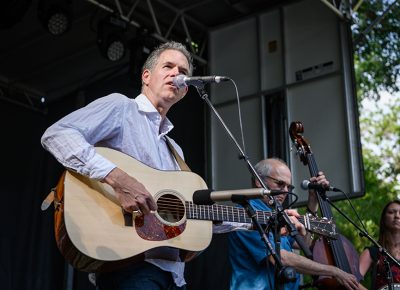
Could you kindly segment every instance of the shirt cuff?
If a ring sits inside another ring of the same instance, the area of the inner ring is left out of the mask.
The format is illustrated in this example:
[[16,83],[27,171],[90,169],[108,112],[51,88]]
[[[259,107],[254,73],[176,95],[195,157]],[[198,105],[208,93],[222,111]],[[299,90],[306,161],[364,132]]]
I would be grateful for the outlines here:
[[87,165],[85,167],[87,171],[88,172],[83,172],[83,174],[93,179],[100,180],[104,179],[109,173],[111,171],[118,166],[116,166],[116,165],[107,159],[96,153],[92,159],[88,161]]

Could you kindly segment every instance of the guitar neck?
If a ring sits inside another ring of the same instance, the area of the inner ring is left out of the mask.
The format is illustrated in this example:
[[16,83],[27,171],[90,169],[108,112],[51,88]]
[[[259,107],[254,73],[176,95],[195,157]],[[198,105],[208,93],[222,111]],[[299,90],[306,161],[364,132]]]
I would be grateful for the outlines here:
[[[253,222],[248,216],[244,208],[216,204],[210,205],[197,205],[192,202],[186,201],[186,214],[188,219],[205,220],[224,222],[225,221],[230,222],[247,223],[249,224]],[[336,227],[332,219],[321,218],[306,215],[297,217],[298,221],[303,224],[306,230],[318,234],[335,239],[337,238]],[[274,212],[268,211],[256,210],[256,220],[262,225],[266,225]]]
[[[218,221],[222,222],[225,221],[243,223],[252,223],[251,218],[247,214],[244,208],[222,205],[212,204],[214,205],[197,205],[192,202],[186,202],[187,209],[186,213],[188,218],[191,219],[205,220]],[[269,211],[256,210],[256,218],[259,223],[263,225],[267,224],[273,212]],[[301,216],[297,219],[304,225],[304,216]]]

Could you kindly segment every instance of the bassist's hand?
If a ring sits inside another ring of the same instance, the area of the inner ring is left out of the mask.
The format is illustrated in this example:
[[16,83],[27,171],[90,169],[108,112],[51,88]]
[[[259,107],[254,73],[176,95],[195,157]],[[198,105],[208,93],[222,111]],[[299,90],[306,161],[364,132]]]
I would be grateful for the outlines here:
[[[317,193],[313,190],[309,190],[308,202],[307,206],[308,210],[309,211],[314,214],[317,213],[318,209],[318,202]],[[315,183],[320,184],[326,187],[329,187],[329,182],[324,174],[324,172],[320,171],[319,171],[317,176],[316,177],[312,177],[308,180],[312,183]]]
[[114,190],[122,208],[126,211],[131,213],[135,211],[139,211],[143,213],[143,214],[147,214],[157,209],[157,206],[151,194],[147,190],[144,185],[134,178],[122,170],[118,168],[114,168],[104,179],[103,181],[111,186]]
[[354,275],[347,273],[336,267],[332,267],[334,268],[333,274],[334,272],[334,276],[338,281],[339,283],[345,287],[350,290],[354,290],[363,289],[359,287],[361,286],[362,287],[363,286],[359,283]]
[[[323,185],[325,187],[329,187],[330,183],[327,179],[324,173],[325,172],[319,171],[317,176],[313,177],[312,177],[308,180],[312,183],[315,183]],[[314,191],[312,190],[311,190],[312,192]]]

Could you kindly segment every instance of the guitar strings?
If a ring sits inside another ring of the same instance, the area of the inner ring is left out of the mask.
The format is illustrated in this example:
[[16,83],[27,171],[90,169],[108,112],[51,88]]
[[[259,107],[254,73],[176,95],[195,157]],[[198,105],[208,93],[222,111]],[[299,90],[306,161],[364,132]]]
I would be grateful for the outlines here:
[[[241,217],[247,219],[251,219],[246,216],[245,210],[243,208],[229,207],[222,205],[197,205],[192,202],[186,201],[186,205],[193,211],[194,210],[198,211],[201,214],[211,216],[211,215],[216,216],[222,215],[228,218],[238,217],[239,220]],[[184,212],[184,207],[180,199],[172,197],[166,197],[164,196],[157,201],[157,204],[161,210],[167,210],[179,213]],[[272,214],[272,212],[256,211],[257,219],[264,219],[266,222]],[[305,220],[302,216],[299,220]]]
[[[190,218],[207,219],[225,221],[236,221],[248,223],[251,223],[251,218],[246,215],[245,209],[241,208],[215,204],[211,205],[197,205],[190,201],[185,201],[184,203],[178,198],[171,195],[171,197],[164,196],[156,201],[160,211],[167,211],[174,215],[182,217],[187,210]],[[274,212],[258,211],[257,209],[256,214],[257,219],[263,224],[266,224]],[[304,225],[306,217],[304,216],[299,216],[297,219]],[[329,227],[331,222],[327,221],[320,221],[319,224],[321,227],[324,223]]]

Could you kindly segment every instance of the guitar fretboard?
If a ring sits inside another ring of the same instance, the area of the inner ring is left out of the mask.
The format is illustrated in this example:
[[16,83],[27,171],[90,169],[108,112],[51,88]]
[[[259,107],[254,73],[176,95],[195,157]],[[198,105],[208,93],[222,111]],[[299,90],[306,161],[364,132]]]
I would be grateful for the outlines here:
[[[225,221],[243,223],[252,223],[251,218],[247,214],[244,208],[222,205],[218,204],[208,205],[197,205],[190,201],[186,201],[186,214],[187,218],[191,219],[202,220],[221,221],[221,222]],[[313,230],[320,233],[330,233],[332,230],[332,224],[328,223],[319,223],[317,222],[320,227],[319,230],[314,227],[315,221],[310,220],[310,217],[306,216],[298,216],[298,221],[304,225],[307,230]],[[263,225],[266,225],[271,217],[275,212],[269,211],[256,210],[256,218],[259,223]]]
[[[207,220],[218,221],[226,221],[242,223],[251,223],[251,218],[247,214],[244,208],[214,204],[212,205],[197,205],[192,202],[186,201],[186,214],[189,219]],[[259,223],[263,224],[267,224],[271,216],[275,212],[271,212],[258,210],[256,212],[256,218]],[[301,216],[297,219],[304,224],[304,217]]]

